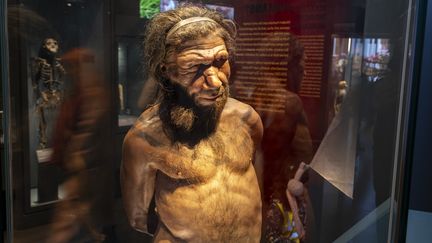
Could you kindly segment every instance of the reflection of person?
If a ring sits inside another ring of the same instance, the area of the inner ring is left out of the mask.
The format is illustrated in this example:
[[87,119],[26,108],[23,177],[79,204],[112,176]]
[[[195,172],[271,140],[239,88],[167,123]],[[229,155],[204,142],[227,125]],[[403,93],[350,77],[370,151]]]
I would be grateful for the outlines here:
[[112,186],[111,169],[105,143],[109,134],[108,103],[108,94],[93,63],[87,61],[95,59],[91,50],[81,49],[76,49],[64,54],[63,60],[68,70],[68,75],[72,83],[72,88],[61,107],[53,141],[54,145],[54,150],[52,161],[63,168],[66,174],[64,185],[65,200],[61,202],[54,216],[52,232],[47,242],[101,242],[104,238],[101,232],[110,222],[111,202],[112,195],[111,190]]
[[48,138],[52,135],[47,133],[47,127],[50,131],[55,120],[55,116],[57,109],[61,102],[63,90],[62,91],[63,81],[63,77],[65,72],[60,60],[57,56],[59,47],[57,41],[51,37],[44,40],[44,41],[39,51],[38,57],[34,58],[32,70],[33,74],[33,87],[37,95],[36,107],[39,114],[39,148],[45,148],[48,144]]
[[373,94],[371,107],[375,116],[373,120],[373,131],[372,135],[373,143],[373,184],[375,191],[375,201],[377,206],[390,197],[392,185],[392,176],[382,176],[391,172],[394,168],[395,144],[397,133],[397,129],[399,98],[400,92],[399,85],[396,85],[400,77],[399,70],[402,70],[400,59],[403,55],[401,50],[403,49],[399,40],[392,39],[391,56],[388,52],[384,57],[387,68],[379,71],[381,75],[376,77],[377,80],[373,83],[372,90],[368,92]]
[[[276,242],[292,235],[285,233],[286,229],[283,230],[281,217],[284,212],[279,212],[279,207],[289,211],[290,207],[286,195],[286,189],[289,180],[293,178],[301,162],[309,163],[312,157],[312,143],[308,127],[306,115],[300,97],[296,94],[299,92],[304,73],[304,48],[297,38],[291,35],[289,44],[288,75],[288,81],[286,90],[283,90],[285,98],[285,108],[282,113],[263,111],[258,111],[262,119],[264,128],[264,134],[261,147],[263,159],[263,177],[264,231],[264,237],[267,241]],[[303,220],[305,220],[305,207],[299,207]]]
[[228,97],[228,82],[230,75],[229,55],[232,55],[234,30],[232,22],[224,19],[219,13],[199,7],[186,6],[174,10],[158,14],[150,22],[147,30],[145,43],[148,69],[162,87],[163,95],[159,103],[145,111],[127,134],[124,141],[121,180],[125,208],[131,225],[138,231],[147,232],[147,218],[150,202],[154,192],[157,211],[160,221],[154,242],[259,242],[261,230],[261,203],[258,182],[252,163],[254,151],[262,137],[262,125],[258,114],[249,106]]

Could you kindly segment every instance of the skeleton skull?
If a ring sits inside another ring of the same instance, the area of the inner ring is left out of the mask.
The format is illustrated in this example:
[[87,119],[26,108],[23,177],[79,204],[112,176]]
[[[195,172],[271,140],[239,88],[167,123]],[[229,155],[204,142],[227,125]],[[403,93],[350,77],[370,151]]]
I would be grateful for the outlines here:
[[44,44],[44,48],[48,50],[50,52],[54,54],[58,52],[58,44],[56,40],[51,38],[49,38],[45,40]]

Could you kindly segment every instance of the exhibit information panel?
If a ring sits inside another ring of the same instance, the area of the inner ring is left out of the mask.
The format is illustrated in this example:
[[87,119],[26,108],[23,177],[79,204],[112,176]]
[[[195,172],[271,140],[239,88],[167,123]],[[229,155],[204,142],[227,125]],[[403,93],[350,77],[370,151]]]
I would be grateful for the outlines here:
[[410,85],[412,36],[416,2],[411,0],[235,0],[204,1],[156,0],[147,1],[93,0],[55,1],[8,0],[6,9],[8,30],[3,34],[8,40],[9,80],[1,80],[10,86],[8,122],[10,151],[2,145],[2,151],[13,156],[6,162],[12,167],[13,207],[13,238],[18,242],[367,242],[394,242],[393,228],[396,219],[395,198],[404,140],[405,110]]

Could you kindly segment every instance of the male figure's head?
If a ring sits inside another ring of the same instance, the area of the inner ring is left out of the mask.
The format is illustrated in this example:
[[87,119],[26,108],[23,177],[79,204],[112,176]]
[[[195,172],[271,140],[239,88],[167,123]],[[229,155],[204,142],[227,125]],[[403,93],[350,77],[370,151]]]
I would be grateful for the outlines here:
[[218,13],[211,10],[195,6],[186,6],[156,15],[149,24],[146,32],[145,51],[146,65],[150,75],[160,84],[161,96],[160,116],[166,127],[176,140],[184,140],[183,137],[200,139],[212,133],[216,127],[220,116],[228,97],[228,82],[230,74],[230,65],[229,60],[233,55],[233,46],[235,31],[233,22],[225,19]]
[[301,83],[305,74],[305,61],[306,57],[304,51],[304,47],[298,38],[291,34],[289,41],[289,47],[288,70],[288,85],[287,89],[292,92],[299,93],[301,87]]

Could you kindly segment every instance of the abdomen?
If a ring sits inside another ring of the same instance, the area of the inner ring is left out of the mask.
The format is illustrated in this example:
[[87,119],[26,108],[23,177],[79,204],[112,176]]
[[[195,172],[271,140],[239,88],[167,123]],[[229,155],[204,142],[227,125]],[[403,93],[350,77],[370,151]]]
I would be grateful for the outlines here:
[[247,170],[241,174],[232,171],[226,166],[218,166],[215,176],[204,182],[188,181],[187,179],[177,180],[172,179],[163,174],[159,174],[156,183],[156,202],[157,208],[160,218],[163,223],[175,237],[191,242],[259,242],[260,238],[261,220],[261,199],[255,172],[251,164]]

